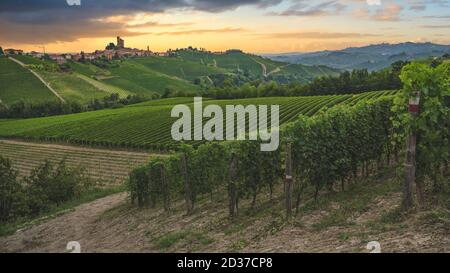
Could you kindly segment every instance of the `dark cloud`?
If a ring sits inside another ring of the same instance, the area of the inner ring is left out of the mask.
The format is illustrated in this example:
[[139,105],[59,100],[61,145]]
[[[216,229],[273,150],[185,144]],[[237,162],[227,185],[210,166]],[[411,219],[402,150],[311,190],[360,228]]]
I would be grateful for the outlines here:
[[37,43],[61,41],[72,41],[80,38],[99,37],[107,37],[118,34],[125,36],[132,36],[146,34],[139,32],[130,32],[127,28],[127,23],[112,23],[98,20],[109,16],[130,15],[140,12],[153,13],[160,13],[170,9],[178,8],[214,12],[219,12],[232,9],[245,5],[254,5],[261,8],[279,4],[282,0],[119,0],[81,0],[81,6],[69,6],[65,0],[1,0],[0,5],[0,35],[2,39],[12,43]]
[[190,22],[176,23],[161,23],[154,21],[150,21],[148,22],[136,24],[126,24],[127,28],[137,28],[156,27],[182,27],[191,25],[194,24]]
[[282,32],[280,33],[274,33],[258,34],[254,35],[261,38],[272,39],[321,39],[319,40],[328,39],[351,38],[356,38],[373,37],[382,36],[377,34],[359,33],[353,33],[331,32]]
[[318,16],[333,15],[337,15],[347,7],[346,5],[342,4],[335,0],[331,1],[319,2],[320,3],[309,4],[312,2],[300,0],[299,2],[293,5],[288,9],[282,12],[274,12],[268,13],[268,15],[277,16]]
[[244,29],[240,28],[221,28],[219,29],[197,29],[191,30],[177,31],[167,32],[153,33],[156,35],[187,35],[198,34],[217,33],[230,33],[241,32],[245,31]]

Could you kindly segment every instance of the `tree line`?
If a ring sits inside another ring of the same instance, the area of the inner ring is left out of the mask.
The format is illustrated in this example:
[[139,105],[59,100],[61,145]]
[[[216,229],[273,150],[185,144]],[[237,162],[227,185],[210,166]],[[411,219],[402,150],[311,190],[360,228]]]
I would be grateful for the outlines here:
[[258,80],[246,83],[240,86],[229,86],[226,88],[213,88],[206,91],[206,96],[218,99],[229,99],[280,96],[310,96],[325,95],[348,94],[356,94],[370,91],[393,90],[402,89],[402,83],[399,77],[402,68],[410,62],[399,61],[392,64],[391,67],[383,70],[371,72],[365,69],[360,70],[346,71],[337,76],[332,76],[318,77],[311,82],[306,84],[302,84],[294,82],[289,84],[280,84],[273,81],[265,82]]
[[74,101],[63,102],[59,101],[30,102],[21,100],[9,105],[4,105],[0,104],[0,118],[26,118],[45,117],[59,115],[64,115],[113,108],[119,108],[124,106],[143,102],[149,100],[147,97],[136,95],[130,95],[125,98],[120,98],[119,94],[112,94],[101,99],[95,99],[90,101],[87,105]]

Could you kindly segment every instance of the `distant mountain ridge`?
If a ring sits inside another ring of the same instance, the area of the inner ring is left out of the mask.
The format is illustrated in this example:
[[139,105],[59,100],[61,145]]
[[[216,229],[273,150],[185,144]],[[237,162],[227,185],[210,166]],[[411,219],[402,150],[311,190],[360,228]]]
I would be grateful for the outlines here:
[[297,64],[310,65],[322,65],[338,69],[346,70],[359,69],[378,70],[387,67],[394,62],[401,60],[405,61],[408,60],[422,59],[432,57],[440,57],[446,53],[450,53],[450,45],[442,45],[430,43],[417,43],[407,42],[398,44],[390,44],[386,43],[366,46],[362,47],[352,47],[341,50],[331,51],[327,50],[309,53],[293,53],[271,54],[263,55],[273,60]]

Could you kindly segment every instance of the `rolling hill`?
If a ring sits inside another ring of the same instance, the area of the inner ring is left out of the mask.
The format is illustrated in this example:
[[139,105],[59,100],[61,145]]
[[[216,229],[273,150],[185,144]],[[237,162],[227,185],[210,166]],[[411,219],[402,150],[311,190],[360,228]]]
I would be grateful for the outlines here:
[[[140,95],[149,97],[155,94],[162,94],[168,91],[186,93],[200,93],[207,88],[213,86],[221,86],[227,81],[239,84],[258,79],[265,80],[274,80],[281,83],[296,82],[306,83],[319,76],[330,75],[337,75],[340,71],[321,66],[307,66],[295,64],[289,64],[239,52],[232,52],[221,54],[214,54],[206,51],[188,50],[179,50],[174,57],[162,57],[156,56],[131,58],[109,61],[81,62],[67,62],[69,69],[60,70],[54,61],[36,59],[27,55],[15,55],[14,57],[38,73],[65,100],[86,103],[94,99],[100,99],[112,93],[117,93],[122,97],[129,95]],[[9,81],[8,92],[4,91],[2,100],[8,104],[24,98],[31,98],[27,95],[32,87],[37,86],[46,87],[31,81],[27,81],[26,70],[10,63],[8,68],[5,63],[2,68],[3,73],[15,73],[16,81]],[[21,70],[25,73],[17,73]],[[14,93],[14,90],[22,91]]]
[[334,68],[346,70],[359,69],[367,69],[371,71],[382,69],[388,67],[393,63],[400,60],[407,61],[411,60],[424,59],[431,57],[440,57],[446,53],[450,53],[450,45],[441,45],[429,43],[414,43],[408,42],[397,44],[381,44],[362,47],[357,47],[334,51],[323,51],[308,53],[292,53],[264,55],[274,60],[297,64],[312,65],[323,65]]

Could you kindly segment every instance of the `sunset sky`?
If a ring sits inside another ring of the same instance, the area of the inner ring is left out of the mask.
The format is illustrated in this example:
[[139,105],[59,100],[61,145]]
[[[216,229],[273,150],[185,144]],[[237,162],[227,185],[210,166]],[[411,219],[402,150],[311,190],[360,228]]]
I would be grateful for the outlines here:
[[[215,51],[237,48],[254,53],[312,51],[335,49],[385,42],[394,43],[410,41],[415,42],[432,42],[450,45],[450,0],[320,0],[316,1],[300,0],[123,0],[1,0],[0,5],[0,45],[4,48],[19,48],[29,51],[41,51],[44,45],[47,52],[78,52],[82,50],[88,52],[104,48],[108,42],[115,42],[115,35],[123,36],[128,47],[145,49],[149,44],[151,50],[158,51],[189,46],[202,47]],[[66,2],[81,2],[81,5],[70,5]]]

